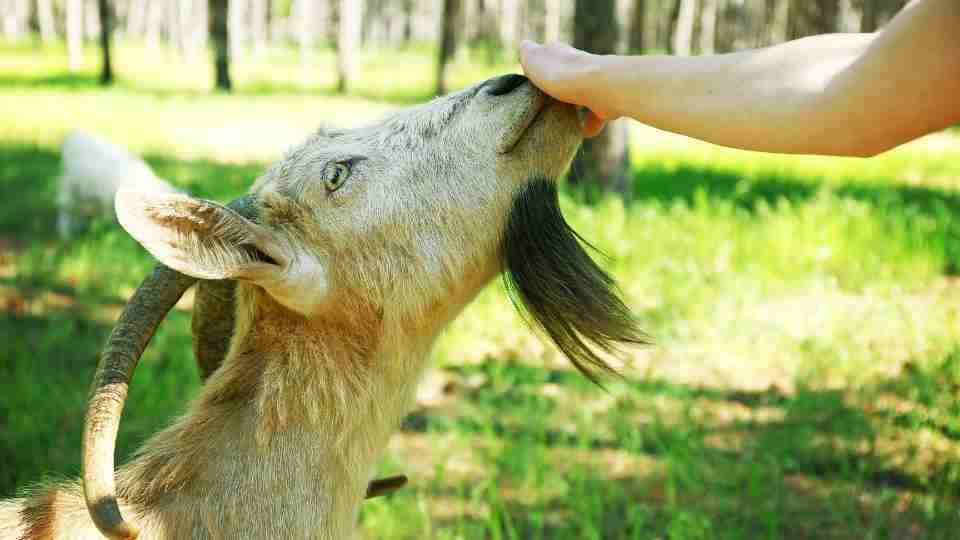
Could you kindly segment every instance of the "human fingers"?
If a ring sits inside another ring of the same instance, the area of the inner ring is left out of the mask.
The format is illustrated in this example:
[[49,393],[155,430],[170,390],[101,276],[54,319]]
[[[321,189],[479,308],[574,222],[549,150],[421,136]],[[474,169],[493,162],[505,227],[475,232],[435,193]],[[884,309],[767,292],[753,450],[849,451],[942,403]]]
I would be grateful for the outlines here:
[[588,105],[589,97],[583,77],[583,65],[588,59],[590,55],[567,45],[560,44],[542,45],[529,41],[524,41],[520,48],[520,62],[527,77],[539,88],[556,99],[578,105]]

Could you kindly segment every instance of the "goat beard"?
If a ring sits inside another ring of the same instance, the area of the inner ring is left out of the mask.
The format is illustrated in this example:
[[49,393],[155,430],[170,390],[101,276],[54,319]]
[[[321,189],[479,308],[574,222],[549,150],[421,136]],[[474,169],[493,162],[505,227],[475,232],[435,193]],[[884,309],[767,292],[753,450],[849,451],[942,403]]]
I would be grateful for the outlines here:
[[544,332],[581,373],[599,385],[599,374],[616,372],[599,353],[616,354],[622,346],[647,343],[646,337],[621,297],[613,278],[595,263],[583,246],[594,248],[568,225],[561,212],[556,182],[536,177],[515,194],[504,235],[502,248],[505,285],[515,306],[535,326]]

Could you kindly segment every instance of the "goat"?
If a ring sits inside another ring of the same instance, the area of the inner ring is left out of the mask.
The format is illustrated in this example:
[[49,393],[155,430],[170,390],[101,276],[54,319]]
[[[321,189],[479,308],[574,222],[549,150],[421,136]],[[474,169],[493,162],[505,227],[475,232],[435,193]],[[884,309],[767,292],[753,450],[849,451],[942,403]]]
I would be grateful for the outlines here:
[[62,145],[62,173],[59,179],[57,197],[57,228],[61,238],[67,238],[78,228],[81,223],[95,217],[112,215],[115,195],[120,188],[163,193],[177,193],[176,189],[165,181],[157,177],[152,170],[143,160],[117,145],[105,140],[80,131],[74,131],[67,135]]
[[[111,539],[304,538],[351,539],[372,467],[411,402],[428,353],[439,331],[495,276],[503,272],[517,301],[581,371],[592,378],[610,369],[598,352],[645,341],[636,321],[617,294],[613,281],[592,261],[560,213],[556,182],[581,142],[581,123],[575,107],[550,99],[521,76],[508,75],[401,112],[375,126],[348,131],[322,129],[261,176],[245,196],[227,206],[178,194],[118,192],[115,208],[121,225],[161,262],[131,298],[106,344],[92,386],[84,431],[82,482],[37,489],[31,497],[0,504],[0,538],[94,538],[101,534]],[[197,280],[235,280],[235,321],[228,352],[180,419],[145,442],[130,462],[114,473],[113,456],[119,420],[133,369],[156,328],[183,292]]]

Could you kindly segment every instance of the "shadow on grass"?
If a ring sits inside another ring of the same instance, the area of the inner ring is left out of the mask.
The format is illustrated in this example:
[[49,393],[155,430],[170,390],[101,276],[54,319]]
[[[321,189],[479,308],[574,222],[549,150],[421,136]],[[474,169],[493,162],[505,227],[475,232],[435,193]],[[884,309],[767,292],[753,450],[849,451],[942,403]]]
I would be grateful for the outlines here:
[[[760,530],[775,538],[862,538],[868,530],[871,538],[950,538],[960,521],[954,509],[960,495],[960,464],[936,465],[921,475],[898,461],[910,454],[891,457],[878,451],[888,435],[880,429],[894,425],[911,429],[918,449],[923,448],[930,413],[942,414],[952,425],[960,420],[955,394],[960,381],[960,353],[960,349],[908,376],[882,380],[866,388],[845,391],[799,387],[795,393],[728,391],[660,381],[630,381],[614,394],[631,398],[608,409],[578,433],[546,426],[548,420],[572,405],[563,401],[589,402],[591,394],[575,396],[567,392],[589,388],[577,373],[512,363],[507,367],[494,363],[450,369],[463,377],[479,376],[494,382],[462,396],[464,417],[435,417],[421,411],[407,420],[404,430],[473,437],[493,436],[506,446],[495,455],[485,499],[495,502],[486,518],[460,516],[444,521],[446,528],[484,531],[488,538],[492,526],[505,538],[589,537],[594,538],[755,538]],[[614,450],[651,458],[664,465],[662,471],[630,476],[601,465],[560,459],[549,463],[511,462],[514,445],[519,453],[549,459],[547,449],[573,452]],[[775,419],[725,422],[688,412],[670,421],[652,416],[643,404],[663,403],[665,398],[689,407],[729,409],[732,405],[779,411]],[[905,419],[893,408],[852,406],[852,394],[871,396],[888,391],[923,407],[917,418]],[[536,496],[516,497],[528,469],[542,467],[548,477],[543,486],[567,485],[561,494],[550,495],[549,487]],[[456,487],[434,481],[426,490],[428,499],[442,497],[478,498],[476,480]],[[547,397],[539,391],[544,384],[560,385],[566,397]],[[732,445],[717,442],[719,438],[738,442]],[[493,415],[470,415],[477,409]],[[910,503],[919,496],[927,502]]]
[[942,242],[947,261],[943,272],[947,275],[960,275],[960,193],[942,189],[889,183],[846,182],[835,184],[827,184],[816,179],[774,174],[762,174],[745,178],[734,173],[703,166],[682,165],[677,167],[661,167],[648,164],[635,168],[632,189],[632,200],[656,201],[668,205],[680,202],[691,206],[701,196],[709,201],[728,202],[753,214],[761,204],[772,206],[783,200],[794,204],[809,201],[825,190],[837,197],[854,200],[878,209],[889,228],[893,229],[917,226],[917,218],[931,218],[938,224],[943,236],[931,237],[931,241]]

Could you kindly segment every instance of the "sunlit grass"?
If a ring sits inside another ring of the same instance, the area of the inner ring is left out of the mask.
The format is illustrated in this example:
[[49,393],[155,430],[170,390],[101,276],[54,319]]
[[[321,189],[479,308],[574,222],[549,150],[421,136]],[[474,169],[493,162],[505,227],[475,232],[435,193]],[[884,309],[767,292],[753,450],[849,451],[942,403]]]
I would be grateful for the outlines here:
[[[637,128],[633,134],[634,198],[628,202],[611,196],[589,204],[565,188],[562,203],[572,225],[609,257],[603,258],[656,344],[627,354],[624,381],[610,381],[606,393],[586,383],[514,313],[499,283],[492,284],[443,335],[418,403],[383,459],[382,471],[409,473],[414,483],[392,497],[365,503],[362,518],[367,538],[424,538],[737,538],[953,538],[960,523],[960,410],[956,407],[960,359],[960,141],[955,134],[937,135],[871,160],[777,156],[728,150]],[[159,175],[201,196],[227,200],[241,193],[265,166],[322,122],[350,126],[370,122],[398,107],[430,97],[433,57],[423,50],[365,52],[359,96],[333,96],[333,53],[318,50],[305,71],[291,50],[237,64],[238,96],[210,95],[208,66],[203,59],[183,68],[169,52],[120,47],[120,87],[103,91],[93,84],[94,50],[79,76],[65,75],[63,50],[0,49],[0,184],[9,196],[0,203],[0,335],[7,347],[0,359],[0,495],[7,496],[46,476],[76,475],[84,397],[97,354],[117,309],[152,263],[150,257],[107,218],[68,243],[53,236],[53,206],[60,140],[71,128],[87,128],[144,154]],[[191,358],[188,314],[178,310],[159,332],[137,373],[119,443],[122,456],[183,408],[198,384]],[[454,73],[458,86],[516,68],[511,65],[484,66],[462,60]]]

